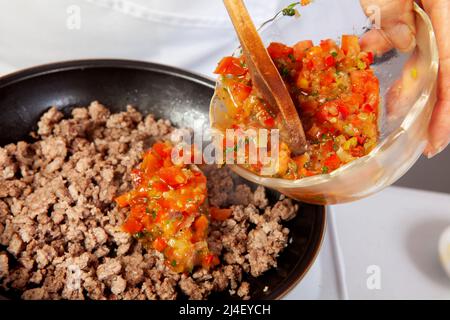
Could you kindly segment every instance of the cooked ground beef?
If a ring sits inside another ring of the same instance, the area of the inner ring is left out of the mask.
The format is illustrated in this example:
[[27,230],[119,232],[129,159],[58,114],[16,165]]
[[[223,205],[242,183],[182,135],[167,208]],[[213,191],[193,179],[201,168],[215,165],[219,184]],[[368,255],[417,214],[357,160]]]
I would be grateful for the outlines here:
[[256,277],[276,265],[276,258],[287,244],[289,230],[282,226],[281,220],[288,220],[295,215],[297,208],[289,199],[284,199],[269,208],[264,188],[260,187],[254,192],[246,185],[235,185],[228,169],[203,168],[208,178],[209,200],[211,205],[232,208],[232,216],[224,222],[212,221],[208,242],[212,251],[221,256],[221,265],[213,270],[197,269],[190,275],[182,275],[172,272],[159,252],[143,248],[141,244],[119,228],[127,214],[127,208],[118,210],[112,198],[131,189],[130,171],[140,162],[143,151],[155,141],[178,136],[168,120],[156,120],[151,114],[145,117],[129,105],[126,112],[112,114],[101,104],[94,102],[87,108],[75,108],[70,119],[64,119],[63,114],[54,108],[44,114],[38,124],[38,132],[31,134],[36,140],[32,143],[20,142],[0,148],[0,283],[4,290],[20,292],[23,299],[176,299],[181,292],[191,299],[206,299],[211,292],[228,290],[244,299],[249,299],[251,287],[242,279],[246,272]]

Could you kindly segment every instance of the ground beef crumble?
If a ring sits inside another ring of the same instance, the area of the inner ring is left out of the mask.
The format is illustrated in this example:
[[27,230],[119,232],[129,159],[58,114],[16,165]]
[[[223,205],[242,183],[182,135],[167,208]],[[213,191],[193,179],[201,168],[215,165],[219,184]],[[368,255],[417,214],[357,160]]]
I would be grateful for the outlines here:
[[211,250],[221,256],[221,265],[213,270],[198,269],[189,275],[174,273],[166,266],[162,254],[146,249],[128,234],[121,231],[119,227],[125,219],[127,210],[117,208],[113,201],[114,197],[130,189],[131,185],[130,171],[140,162],[143,151],[157,140],[170,138],[176,131],[167,120],[156,120],[151,114],[145,117],[130,105],[125,112],[110,114],[109,109],[94,101],[88,108],[75,108],[68,120],[55,108],[49,109],[40,119],[34,143],[20,142],[0,147],[0,285],[4,291],[18,291],[24,299],[176,299],[181,293],[192,299],[205,299],[213,292],[226,290],[244,299],[250,298],[251,287],[243,278],[245,272],[257,277],[277,264],[277,257],[287,244],[289,230],[283,227],[282,220],[290,220],[299,208],[288,199],[283,199],[270,208],[263,186],[253,192],[247,185],[236,185],[229,170],[225,168],[205,167],[204,171],[208,178],[209,201],[211,205],[232,208],[232,216],[225,221],[212,221],[208,240]]

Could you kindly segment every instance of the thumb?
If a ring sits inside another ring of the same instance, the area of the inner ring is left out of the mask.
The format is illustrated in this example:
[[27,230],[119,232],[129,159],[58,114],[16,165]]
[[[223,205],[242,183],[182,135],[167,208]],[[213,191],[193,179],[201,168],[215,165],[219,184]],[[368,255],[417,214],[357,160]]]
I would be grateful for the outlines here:
[[405,52],[411,51],[416,45],[415,36],[416,32],[415,25],[415,20],[413,10],[413,0],[360,0],[362,6],[367,16],[371,17],[378,15],[375,19],[379,18],[381,25],[365,34],[361,42],[363,49],[381,54],[395,47],[399,50]]

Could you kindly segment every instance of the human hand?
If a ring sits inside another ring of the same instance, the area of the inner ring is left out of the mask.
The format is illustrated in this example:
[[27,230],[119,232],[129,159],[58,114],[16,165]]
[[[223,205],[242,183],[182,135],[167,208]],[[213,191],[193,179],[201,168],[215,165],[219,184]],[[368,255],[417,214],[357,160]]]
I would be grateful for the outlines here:
[[[424,9],[430,17],[433,25],[437,40],[439,52],[440,64],[437,93],[437,101],[434,108],[428,132],[428,144],[423,154],[430,158],[441,152],[450,143],[450,39],[447,33],[450,29],[450,0],[422,0],[421,3]],[[359,0],[367,15],[371,14],[370,9],[373,5],[380,7],[381,23],[381,29],[374,29],[365,34],[361,41],[362,48],[377,54],[381,54],[395,47],[399,50],[405,52],[413,50],[416,44],[415,39],[415,34],[416,30],[414,18],[413,6],[414,0]]]

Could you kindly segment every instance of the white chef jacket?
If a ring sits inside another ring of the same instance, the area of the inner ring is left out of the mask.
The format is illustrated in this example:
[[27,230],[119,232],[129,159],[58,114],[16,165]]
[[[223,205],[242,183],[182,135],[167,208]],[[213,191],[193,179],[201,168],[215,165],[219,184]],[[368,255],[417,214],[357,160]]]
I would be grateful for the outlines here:
[[[230,21],[223,4],[221,0],[0,0],[0,74],[26,67],[56,61],[87,58],[120,58],[150,61],[176,66],[210,76],[220,58],[231,53],[237,45],[236,37]],[[320,12],[327,17],[327,21],[338,26],[343,19],[365,19],[361,13],[358,0],[315,0],[313,5],[322,7]],[[246,0],[245,2],[256,25],[273,16],[275,12],[295,1],[291,0]],[[311,31],[322,28],[324,23],[317,23],[317,17],[304,15],[306,19],[311,19]],[[329,31],[324,32],[323,37],[327,37]]]

